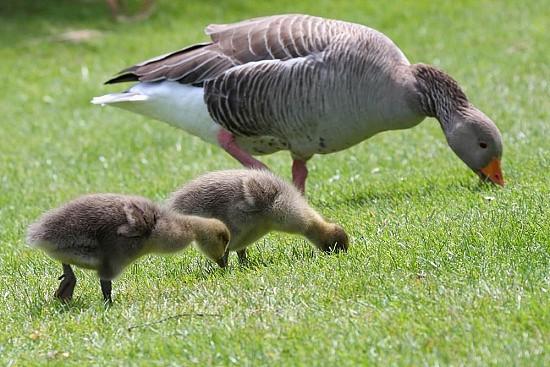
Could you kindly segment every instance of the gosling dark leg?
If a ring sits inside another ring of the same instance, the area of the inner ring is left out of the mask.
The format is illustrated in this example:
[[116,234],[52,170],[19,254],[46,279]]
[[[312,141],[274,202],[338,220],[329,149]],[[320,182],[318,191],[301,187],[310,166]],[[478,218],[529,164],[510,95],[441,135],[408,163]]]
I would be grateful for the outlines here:
[[111,294],[112,288],[112,281],[110,280],[106,280],[100,279],[101,288],[105,304],[111,304],[112,302]]
[[54,295],[57,298],[65,302],[71,300],[73,295],[74,290],[76,283],[76,278],[72,269],[69,264],[62,264],[63,268],[63,274],[59,278],[59,280],[62,280],[59,286]]
[[246,249],[241,250],[237,251],[237,253],[240,265],[241,264],[245,264],[248,262]]

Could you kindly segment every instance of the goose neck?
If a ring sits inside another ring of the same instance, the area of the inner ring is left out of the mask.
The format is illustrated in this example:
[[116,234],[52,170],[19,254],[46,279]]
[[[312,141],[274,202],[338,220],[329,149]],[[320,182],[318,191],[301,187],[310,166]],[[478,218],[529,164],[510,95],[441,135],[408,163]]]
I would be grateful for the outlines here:
[[470,105],[466,96],[456,81],[446,73],[432,66],[423,64],[414,64],[412,67],[416,82],[416,89],[419,107],[422,113],[427,116],[437,118],[446,134],[453,129],[454,122],[453,115],[462,111],[467,110]]

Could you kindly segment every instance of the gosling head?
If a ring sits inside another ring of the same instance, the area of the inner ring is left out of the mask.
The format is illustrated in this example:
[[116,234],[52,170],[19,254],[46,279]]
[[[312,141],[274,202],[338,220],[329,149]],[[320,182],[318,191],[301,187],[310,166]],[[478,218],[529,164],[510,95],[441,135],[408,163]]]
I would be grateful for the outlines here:
[[196,246],[203,254],[223,268],[227,265],[227,257],[225,256],[230,240],[230,234],[229,230],[225,224],[219,220],[211,218],[201,218],[200,223],[194,227]]
[[491,119],[470,104],[467,108],[455,111],[451,118],[453,122],[446,135],[449,145],[458,157],[483,180],[487,180],[500,186],[504,186],[504,180],[501,168],[502,146],[502,138],[498,129]]
[[306,235],[314,244],[317,248],[326,253],[346,252],[349,246],[349,239],[344,229],[339,225],[331,223],[326,223],[324,224],[313,228],[306,233]]

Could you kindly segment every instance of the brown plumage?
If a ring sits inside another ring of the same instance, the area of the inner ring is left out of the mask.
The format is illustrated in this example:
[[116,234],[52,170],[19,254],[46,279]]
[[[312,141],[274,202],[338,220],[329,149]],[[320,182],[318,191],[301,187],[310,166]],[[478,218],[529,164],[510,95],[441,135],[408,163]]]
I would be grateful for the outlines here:
[[410,63],[403,53],[388,37],[376,30],[362,25],[305,15],[291,14],[258,18],[225,25],[210,25],[205,30],[212,40],[149,60],[126,69],[106,83],[139,81],[125,93],[117,93],[95,98],[92,103],[109,104],[168,122],[220,147],[248,168],[266,167],[252,156],[288,150],[293,158],[293,182],[304,192],[307,175],[307,162],[314,154],[326,154],[346,149],[384,131],[411,128],[428,116],[437,118],[440,122],[450,147],[470,168],[484,179],[503,185],[504,181],[501,169],[502,141],[500,133],[494,122],[470,103],[456,81],[447,74],[433,66]]
[[221,264],[229,238],[228,228],[218,220],[183,215],[164,209],[147,199],[141,197],[112,194],[93,194],[80,197],[46,213],[28,229],[27,240],[30,245],[40,249],[63,264],[64,273],[61,277],[62,281],[54,296],[64,300],[72,299],[76,279],[70,265],[96,270],[101,282],[102,291],[105,300],[111,302],[111,282],[125,267],[138,258],[149,253],[168,253],[180,250],[186,247],[193,241],[197,242],[197,247],[211,259]]
[[228,250],[238,251],[240,259],[245,258],[245,248],[272,230],[304,235],[319,249],[325,252],[346,251],[349,245],[348,236],[342,227],[324,220],[314,209],[309,206],[305,199],[295,187],[279,178],[269,171],[261,170],[243,170],[229,170],[207,173],[186,184],[171,195],[166,204],[171,209],[181,213],[219,219],[227,225],[231,234]]

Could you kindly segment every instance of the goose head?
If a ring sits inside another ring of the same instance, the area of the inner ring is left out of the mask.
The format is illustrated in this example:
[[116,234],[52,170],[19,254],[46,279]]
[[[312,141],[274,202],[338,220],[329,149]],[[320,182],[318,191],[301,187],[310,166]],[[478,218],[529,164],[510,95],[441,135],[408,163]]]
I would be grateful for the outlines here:
[[445,134],[449,145],[458,157],[483,180],[492,182],[504,187],[504,180],[501,168],[502,146],[502,140],[500,132],[494,123],[480,111],[471,105],[464,110],[458,110],[453,113],[451,117],[452,121],[450,129]]
[[501,168],[502,146],[502,138],[499,130],[493,121],[469,102],[465,94],[454,79],[442,71],[426,64],[416,64],[412,66],[416,81],[415,85],[417,100],[421,111],[424,115],[437,118],[441,125],[449,145],[458,157],[484,181],[488,181],[504,187],[504,180]]

